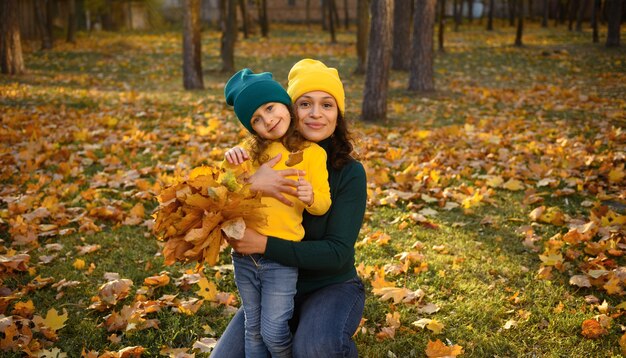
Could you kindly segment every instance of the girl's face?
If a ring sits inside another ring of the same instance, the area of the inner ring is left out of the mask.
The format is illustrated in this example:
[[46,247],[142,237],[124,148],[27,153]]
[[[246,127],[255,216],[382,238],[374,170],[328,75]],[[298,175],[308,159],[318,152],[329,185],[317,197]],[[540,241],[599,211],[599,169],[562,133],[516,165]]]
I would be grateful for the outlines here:
[[330,137],[334,133],[337,123],[337,119],[339,111],[336,101],[333,96],[326,92],[320,91],[308,92],[299,97],[295,102],[296,116],[298,119],[298,129],[305,138],[313,142],[318,142]]
[[275,102],[269,102],[260,106],[253,114],[251,118],[251,125],[255,132],[262,138],[270,140],[275,140],[281,138],[287,131],[291,121],[291,117],[287,106],[281,103]]

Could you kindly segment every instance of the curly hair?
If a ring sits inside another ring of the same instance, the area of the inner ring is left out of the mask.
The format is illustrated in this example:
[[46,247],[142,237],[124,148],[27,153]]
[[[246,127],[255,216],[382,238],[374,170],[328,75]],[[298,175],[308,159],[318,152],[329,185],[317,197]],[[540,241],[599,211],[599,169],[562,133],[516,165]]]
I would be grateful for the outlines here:
[[353,141],[350,131],[348,129],[346,121],[341,112],[338,112],[336,126],[335,130],[331,137],[331,144],[329,150],[329,160],[332,168],[337,170],[340,169],[355,158],[352,153],[354,148]]

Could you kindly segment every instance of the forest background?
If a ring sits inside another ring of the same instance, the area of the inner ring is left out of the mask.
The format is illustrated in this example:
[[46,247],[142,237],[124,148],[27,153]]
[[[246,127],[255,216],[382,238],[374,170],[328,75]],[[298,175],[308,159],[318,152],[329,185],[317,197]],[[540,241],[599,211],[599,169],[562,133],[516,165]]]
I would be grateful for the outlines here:
[[[284,84],[289,68],[301,58],[313,57],[339,69],[347,91],[347,116],[354,130],[357,154],[368,172],[368,210],[357,245],[357,266],[368,292],[364,318],[355,336],[362,357],[519,356],[622,356],[626,354],[624,287],[626,283],[624,226],[626,222],[625,157],[626,66],[623,46],[607,47],[608,27],[598,12],[598,43],[587,17],[579,29],[554,14],[545,28],[541,16],[494,19],[488,32],[488,18],[443,17],[444,46],[439,47],[435,14],[430,27],[433,90],[409,90],[413,68],[395,69],[392,44],[382,50],[387,62],[386,80],[378,83],[385,93],[384,112],[363,121],[368,63],[357,50],[358,27],[353,23],[270,24],[268,35],[251,23],[249,36],[233,36],[233,65],[271,72]],[[233,71],[224,70],[224,36],[238,33],[224,26],[204,24],[199,36],[202,89],[185,90],[181,23],[150,30],[76,31],[73,41],[66,42],[67,29],[53,28],[51,48],[43,49],[44,38],[23,39],[23,73],[0,76],[0,344],[3,356],[76,357],[169,356],[173,357],[206,356],[239,305],[227,249],[222,252],[219,265],[199,267],[193,263],[165,266],[151,215],[161,189],[186,176],[193,167],[219,164],[225,151],[246,135],[223,100],[223,85]],[[367,17],[373,24],[387,16],[381,35],[393,37],[393,8],[375,7],[387,1],[372,1]],[[516,45],[521,18],[524,43]]]

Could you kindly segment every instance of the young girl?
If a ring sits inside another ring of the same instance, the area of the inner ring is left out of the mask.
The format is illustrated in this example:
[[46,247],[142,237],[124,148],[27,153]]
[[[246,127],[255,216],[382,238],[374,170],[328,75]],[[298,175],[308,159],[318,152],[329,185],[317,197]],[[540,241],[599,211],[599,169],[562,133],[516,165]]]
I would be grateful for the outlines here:
[[[331,205],[326,162],[326,152],[316,144],[305,140],[295,128],[295,121],[290,97],[282,86],[272,79],[272,74],[267,72],[256,74],[248,69],[243,69],[231,77],[225,87],[226,104],[233,106],[238,119],[252,136],[242,145],[251,158],[241,164],[250,175],[263,163],[281,154],[281,159],[273,169],[285,169],[289,167],[305,171],[304,177],[298,177],[297,196],[286,195],[292,205],[287,205],[272,197],[262,197],[262,203],[267,206],[261,209],[267,218],[267,224],[253,229],[265,235],[281,237],[293,241],[300,241],[304,236],[302,222],[303,209],[314,215],[324,215]],[[233,251],[232,255],[235,272],[235,280],[240,294],[245,315],[245,347],[246,357],[267,357],[268,350],[272,357],[292,357],[291,333],[287,321],[292,317],[298,269],[281,265],[258,254],[241,255]],[[237,165],[241,162],[227,155],[224,165]]]

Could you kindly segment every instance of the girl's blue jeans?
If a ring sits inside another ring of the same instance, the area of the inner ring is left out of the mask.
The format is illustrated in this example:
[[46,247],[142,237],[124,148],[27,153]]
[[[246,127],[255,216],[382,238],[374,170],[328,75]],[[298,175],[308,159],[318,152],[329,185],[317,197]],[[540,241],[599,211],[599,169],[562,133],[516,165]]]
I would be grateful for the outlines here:
[[243,255],[233,252],[232,257],[234,266],[235,280],[242,301],[242,305],[245,315],[245,358],[264,358],[270,356],[276,358],[292,358],[292,336],[288,322],[292,317],[294,308],[294,298],[298,273],[297,268],[285,266],[257,254],[249,255]]
[[[356,277],[347,281],[325,287],[306,295],[296,296],[294,318],[290,321],[293,333],[293,357],[298,358],[327,357],[358,357],[357,348],[352,337],[358,327],[362,317],[365,299],[364,287],[360,279]],[[244,314],[241,308],[234,316],[212,352],[210,357],[221,358],[245,358],[244,337]]]

